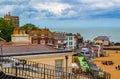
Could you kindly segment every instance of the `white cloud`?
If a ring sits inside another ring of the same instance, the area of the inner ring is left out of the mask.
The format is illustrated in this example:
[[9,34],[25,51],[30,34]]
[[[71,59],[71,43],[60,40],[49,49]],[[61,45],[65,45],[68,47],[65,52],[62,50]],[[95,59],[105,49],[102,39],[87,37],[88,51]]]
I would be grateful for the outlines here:
[[120,7],[119,3],[120,5],[120,0],[79,0],[80,3],[81,1],[81,3],[86,5],[90,7],[91,9],[95,8],[93,9],[107,9],[116,7]]
[[5,14],[9,12],[12,12],[14,10],[15,6],[16,5],[8,5],[4,6],[0,6],[0,14],[4,15]]
[[103,3],[110,2],[117,3],[115,2],[120,2],[120,0],[79,0],[79,2],[86,3]]
[[91,6],[92,8],[96,8],[99,9],[97,8],[104,9],[111,8],[115,6],[116,5],[111,2],[107,2],[109,3],[100,3],[92,4]]
[[[115,11],[119,10],[120,6],[120,0],[78,0],[80,5],[78,6],[77,6],[79,11],[78,12],[81,17],[88,17],[92,15],[92,16],[96,15],[94,16],[98,15],[101,15],[108,14]],[[79,9],[80,6],[81,9]]]
[[68,12],[68,16],[71,16],[76,14],[76,12],[71,10]]
[[45,2],[43,3],[38,3],[32,7],[39,11],[44,10],[45,10],[54,14],[57,16],[60,16],[63,12],[63,11],[72,7],[71,5],[63,3],[51,2],[52,3]]
[[113,10],[119,9],[120,7],[120,0],[78,0],[72,1],[75,3],[70,2],[66,2],[68,1],[70,0],[65,0],[67,1],[65,2],[62,0],[0,0],[0,15],[3,15],[8,12],[14,13],[14,14],[19,16],[23,18],[27,18],[32,17],[36,19],[43,18],[68,18],[72,17],[70,18],[76,17],[76,16],[81,18],[82,17],[88,17],[86,16],[101,14],[108,13]]

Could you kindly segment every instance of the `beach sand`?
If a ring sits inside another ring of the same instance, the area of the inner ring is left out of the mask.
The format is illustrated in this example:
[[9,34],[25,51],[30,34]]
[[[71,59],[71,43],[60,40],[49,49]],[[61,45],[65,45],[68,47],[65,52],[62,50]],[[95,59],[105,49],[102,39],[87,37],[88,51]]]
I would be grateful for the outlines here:
[[[120,52],[116,53],[116,51],[105,51],[107,55],[108,53],[108,57],[102,57],[96,58],[94,59],[94,63],[96,63],[96,65],[105,71],[110,73],[111,75],[111,79],[120,79],[120,70],[115,69],[116,66],[120,65]],[[112,65],[104,65],[100,62],[105,61],[107,61],[105,60],[112,61],[115,63]]]

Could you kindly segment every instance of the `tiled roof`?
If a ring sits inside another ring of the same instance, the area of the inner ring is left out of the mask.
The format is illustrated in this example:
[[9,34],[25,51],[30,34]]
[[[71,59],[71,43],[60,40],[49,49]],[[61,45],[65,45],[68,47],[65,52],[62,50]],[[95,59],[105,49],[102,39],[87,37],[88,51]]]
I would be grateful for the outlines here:
[[52,35],[55,34],[48,29],[46,28],[44,29],[33,30],[30,32],[30,36],[32,36],[36,34],[37,36],[41,36],[39,35],[43,34],[47,36],[51,35],[50,34]]
[[73,36],[73,34],[71,33],[66,33],[66,36]]
[[55,33],[55,36],[54,36],[56,40],[64,40],[65,38],[65,33],[61,33],[63,32],[59,33]]
[[99,36],[94,39],[95,40],[102,40],[109,41],[109,37],[107,36]]

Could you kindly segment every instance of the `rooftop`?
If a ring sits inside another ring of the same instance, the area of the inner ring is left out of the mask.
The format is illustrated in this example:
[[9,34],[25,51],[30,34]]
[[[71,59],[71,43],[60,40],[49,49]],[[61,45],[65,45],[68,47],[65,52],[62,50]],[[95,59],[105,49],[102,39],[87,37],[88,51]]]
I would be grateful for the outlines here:
[[94,39],[95,40],[104,40],[108,41],[109,39],[109,37],[107,36],[99,36]]
[[[57,50],[49,46],[45,45],[4,45],[6,46],[2,46],[2,49],[3,55],[7,55],[10,56],[8,55],[12,56],[25,55],[31,55],[44,54],[50,54],[61,53],[65,51],[66,50]],[[1,54],[1,50],[0,52]]]

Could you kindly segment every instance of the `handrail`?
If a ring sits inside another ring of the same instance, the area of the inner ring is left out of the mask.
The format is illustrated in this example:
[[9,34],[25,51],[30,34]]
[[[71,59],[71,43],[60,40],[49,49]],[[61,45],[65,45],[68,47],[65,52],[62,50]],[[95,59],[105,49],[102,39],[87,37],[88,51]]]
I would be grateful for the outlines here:
[[[16,70],[16,73],[19,72],[25,72],[22,74],[18,73],[17,75],[18,75],[24,76],[26,72],[27,78],[30,77],[30,78],[37,77],[34,75],[31,76],[29,73],[36,74],[40,76],[42,75],[42,77],[50,76],[51,78],[52,79],[52,77],[61,77],[64,76],[69,78],[67,79],[73,79],[74,76],[77,76],[84,77],[82,78],[87,77],[89,79],[93,76],[87,75],[88,76],[84,75],[77,74],[73,73],[75,74],[73,75],[72,71],[68,71],[66,75],[65,69],[66,71],[65,67],[60,67],[63,68],[63,71],[59,70],[56,66],[48,65],[49,64],[35,63],[37,62],[23,60],[9,57],[3,57],[3,59],[7,58],[5,59],[10,59],[10,61],[6,60],[2,61],[0,61],[1,62],[8,63],[12,62],[13,63],[13,67],[12,65],[11,70],[9,70],[11,68],[8,68],[8,73],[6,70],[7,68],[3,68],[2,70],[7,73],[10,74],[16,75],[15,73],[11,72],[13,73],[9,73],[13,70]],[[70,66],[68,69],[72,70],[72,69]],[[108,74],[110,73],[106,74],[107,76],[111,74]],[[106,78],[109,79],[111,78]],[[57,78],[53,78],[55,79]],[[79,79],[81,79],[80,77]],[[0,59],[1,60],[1,57]],[[27,73],[28,72],[28,75]]]

